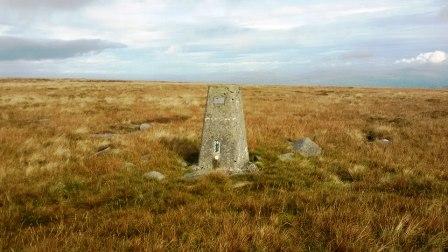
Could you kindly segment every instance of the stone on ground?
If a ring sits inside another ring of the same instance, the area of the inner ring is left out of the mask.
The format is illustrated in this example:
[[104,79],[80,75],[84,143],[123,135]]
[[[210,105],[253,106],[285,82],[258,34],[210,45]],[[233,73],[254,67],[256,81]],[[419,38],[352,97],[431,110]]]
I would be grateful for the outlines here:
[[147,130],[151,128],[151,125],[147,123],[144,123],[139,126],[139,130],[143,131]]
[[389,144],[392,142],[388,139],[384,138],[384,139],[377,140],[381,143],[384,144]]
[[155,171],[150,171],[152,172],[145,173],[144,176],[145,178],[160,181],[165,179],[165,175],[162,174],[162,173]]
[[309,138],[304,138],[293,142],[293,150],[296,152],[300,153],[302,156],[307,157],[319,156],[321,153],[322,149],[314,142]]

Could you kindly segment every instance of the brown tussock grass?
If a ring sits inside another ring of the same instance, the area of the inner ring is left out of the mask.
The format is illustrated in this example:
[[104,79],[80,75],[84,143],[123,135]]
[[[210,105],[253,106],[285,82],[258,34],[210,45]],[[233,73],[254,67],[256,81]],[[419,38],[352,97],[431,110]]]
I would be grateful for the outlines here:
[[[201,84],[72,80],[2,79],[0,83],[0,250],[292,250],[443,250],[448,248],[448,133],[448,90],[303,87],[243,87],[248,138],[251,154],[261,159],[260,174],[230,177],[217,173],[189,183],[180,179],[188,170],[185,165],[197,161],[207,86]],[[323,156],[316,158],[303,158],[299,156],[288,162],[279,161],[276,155],[288,152],[288,140],[309,136],[323,148]],[[146,179],[142,174],[153,170],[161,172],[168,177],[162,183]],[[136,130],[135,125],[150,123],[152,127],[145,131]],[[234,188],[235,183],[249,181],[244,187]],[[389,144],[380,143],[382,139],[391,140]]]

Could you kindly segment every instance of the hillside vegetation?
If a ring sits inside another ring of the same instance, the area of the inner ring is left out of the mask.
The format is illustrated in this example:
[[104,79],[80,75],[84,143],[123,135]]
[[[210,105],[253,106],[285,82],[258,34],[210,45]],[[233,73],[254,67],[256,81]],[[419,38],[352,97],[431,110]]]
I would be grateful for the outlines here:
[[[448,250],[448,90],[343,88],[282,86],[276,87],[244,86],[243,91],[249,149],[261,172],[257,174],[230,177],[214,173],[195,181],[183,181],[182,176],[188,172],[188,165],[197,161],[207,89],[204,84],[184,83],[6,79],[0,81],[0,250],[82,251],[127,250],[300,250]],[[288,152],[288,141],[308,136],[323,148],[321,157],[305,158],[297,155],[290,161],[280,161],[277,156]],[[162,181],[149,180],[143,175],[150,171],[159,171],[167,177]],[[145,130],[138,129],[143,122],[152,126]]]

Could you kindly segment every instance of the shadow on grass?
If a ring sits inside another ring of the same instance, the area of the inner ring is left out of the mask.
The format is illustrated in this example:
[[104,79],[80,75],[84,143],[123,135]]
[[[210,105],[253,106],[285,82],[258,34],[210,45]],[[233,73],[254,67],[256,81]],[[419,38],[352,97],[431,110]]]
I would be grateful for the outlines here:
[[190,139],[184,138],[163,138],[159,141],[170,150],[176,153],[185,160],[188,164],[188,165],[197,164],[199,160],[199,143]]

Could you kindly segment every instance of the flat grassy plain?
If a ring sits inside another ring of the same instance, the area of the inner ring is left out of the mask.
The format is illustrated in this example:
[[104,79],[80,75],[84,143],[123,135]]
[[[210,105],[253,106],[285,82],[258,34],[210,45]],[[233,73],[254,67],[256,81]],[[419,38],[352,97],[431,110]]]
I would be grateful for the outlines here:
[[[180,178],[188,171],[187,165],[197,159],[207,90],[206,85],[180,83],[65,80],[3,79],[0,83],[0,250],[84,251],[125,250],[268,250],[304,251],[329,250],[448,250],[448,90],[343,88],[323,87],[276,87],[244,86],[243,90],[249,148],[261,171],[257,174],[233,177],[215,174],[193,181],[185,181]],[[323,154],[316,158],[304,158],[299,155],[283,163],[277,155],[289,152],[287,140],[310,137],[323,148]],[[153,170],[166,174],[167,178],[160,182],[147,179],[143,174]],[[137,126],[148,122],[152,128],[141,132]],[[244,186],[234,188],[242,181],[249,182]],[[380,139],[388,139],[391,143],[382,143]]]

